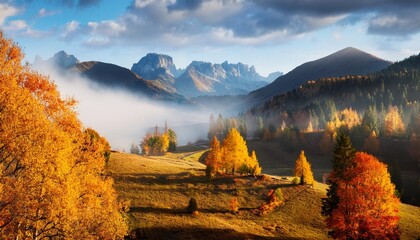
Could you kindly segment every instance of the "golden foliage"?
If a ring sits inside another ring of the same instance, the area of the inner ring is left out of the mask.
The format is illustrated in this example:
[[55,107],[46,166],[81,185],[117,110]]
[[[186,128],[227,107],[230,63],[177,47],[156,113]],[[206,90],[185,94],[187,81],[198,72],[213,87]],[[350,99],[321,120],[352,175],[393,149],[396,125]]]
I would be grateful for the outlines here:
[[313,174],[311,170],[311,166],[307,160],[303,150],[302,150],[300,154],[298,159],[296,160],[294,172],[294,176],[299,177],[302,182],[303,180],[303,184],[307,184],[311,185],[314,183],[314,179]]
[[398,112],[398,108],[395,106],[391,106],[393,107],[390,107],[385,117],[384,127],[385,129],[385,135],[388,136],[399,135],[403,134],[405,130],[405,126],[399,113]]
[[373,156],[362,152],[357,152],[354,159],[355,166],[344,171],[344,178],[338,181],[337,193],[340,199],[339,203],[337,208],[333,210],[331,217],[327,218],[328,227],[332,229],[332,237],[340,239],[399,239],[398,222],[399,200],[395,195],[395,186],[391,183],[390,176],[385,165]]
[[28,67],[21,65],[23,55],[18,47],[0,33],[0,171],[0,239],[35,239],[50,238],[73,239],[107,239],[122,238],[127,230],[111,179],[103,176],[106,159],[109,155],[109,144],[92,129],[82,130],[81,124],[72,108],[75,104],[75,100],[63,100],[55,86],[49,79],[33,71]]
[[216,137],[213,138],[210,151],[206,159],[206,164],[208,168],[209,166],[212,174],[216,173],[220,171],[225,172],[245,174],[259,175],[261,171],[255,151],[248,155],[248,149],[245,141],[240,134],[235,128],[232,128],[223,142],[222,147],[220,147],[220,144]]

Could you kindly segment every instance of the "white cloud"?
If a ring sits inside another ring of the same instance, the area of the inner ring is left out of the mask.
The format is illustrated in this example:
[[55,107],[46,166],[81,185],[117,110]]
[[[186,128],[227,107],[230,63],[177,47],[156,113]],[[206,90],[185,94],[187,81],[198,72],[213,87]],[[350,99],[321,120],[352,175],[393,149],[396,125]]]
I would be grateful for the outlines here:
[[58,11],[48,11],[47,9],[43,8],[41,8],[38,12],[38,16],[41,17],[45,17],[55,15],[59,13]]
[[19,13],[20,10],[17,7],[9,5],[10,4],[4,3],[0,3],[0,24],[3,25],[5,21],[8,17],[14,16]]
[[9,22],[4,26],[4,30],[13,36],[13,35],[17,36],[21,36],[35,38],[39,38],[47,36],[51,34],[49,32],[45,32],[33,29],[30,25],[28,25],[26,21],[20,19],[18,20],[14,20]]

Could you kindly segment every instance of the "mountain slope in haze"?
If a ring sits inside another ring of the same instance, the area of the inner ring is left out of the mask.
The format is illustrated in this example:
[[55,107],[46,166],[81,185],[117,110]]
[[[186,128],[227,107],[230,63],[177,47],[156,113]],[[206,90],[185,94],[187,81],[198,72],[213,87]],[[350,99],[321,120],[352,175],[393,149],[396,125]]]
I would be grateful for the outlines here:
[[150,98],[162,100],[169,100],[179,102],[185,102],[186,100],[184,97],[176,93],[169,92],[164,89],[157,86],[149,81],[146,81],[135,73],[128,69],[112,64],[94,61],[84,62],[76,64],[68,71],[71,73],[79,73],[94,82],[103,86],[114,88],[122,88],[130,91],[134,93],[139,93]]
[[297,67],[288,73],[278,78],[270,84],[262,88],[250,93],[248,97],[250,102],[256,103],[260,103],[270,98],[275,95],[287,92],[301,85],[309,80],[327,77],[338,77],[346,75],[363,75],[381,70],[385,68],[392,63],[384,60],[352,47],[348,47],[325,57],[317,60],[305,63]]
[[234,64],[229,63],[226,61],[221,64],[213,64],[208,62],[194,61],[186,68],[184,73],[176,79],[175,86],[178,92],[189,97],[194,97],[206,95],[235,95],[246,94],[250,91],[257,89],[267,84],[266,79],[257,73],[254,66],[249,67],[248,65],[240,63]]
[[35,58],[34,67],[38,69],[40,69],[46,66],[52,66],[61,70],[69,69],[80,62],[74,55],[67,54],[65,51],[60,51],[56,53],[55,52],[54,56],[46,60],[43,60],[38,56]]

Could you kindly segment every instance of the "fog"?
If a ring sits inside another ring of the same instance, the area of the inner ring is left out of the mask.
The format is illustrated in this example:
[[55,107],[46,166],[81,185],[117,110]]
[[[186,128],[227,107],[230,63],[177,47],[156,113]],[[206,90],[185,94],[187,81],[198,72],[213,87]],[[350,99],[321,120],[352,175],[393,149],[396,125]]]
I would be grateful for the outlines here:
[[39,71],[50,76],[50,78],[58,87],[63,97],[74,97],[78,102],[76,110],[80,119],[85,127],[90,127],[96,130],[110,142],[112,149],[128,152],[132,143],[139,143],[143,136],[155,126],[163,127],[166,119],[170,128],[174,129],[178,137],[178,145],[184,145],[188,142],[194,142],[200,139],[206,139],[208,128],[208,124],[210,113],[204,110],[198,110],[190,106],[182,106],[177,104],[147,99],[143,97],[122,89],[113,89],[100,86],[78,75],[71,75],[65,74],[50,67],[43,66]]

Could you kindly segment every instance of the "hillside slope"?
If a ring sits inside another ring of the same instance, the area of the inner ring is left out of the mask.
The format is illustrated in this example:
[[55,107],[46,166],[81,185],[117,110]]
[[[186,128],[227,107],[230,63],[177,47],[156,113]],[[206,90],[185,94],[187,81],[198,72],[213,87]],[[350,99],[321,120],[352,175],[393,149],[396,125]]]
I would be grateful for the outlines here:
[[134,93],[160,100],[169,100],[179,102],[185,102],[186,100],[183,96],[166,90],[157,85],[145,80],[130,70],[113,64],[94,61],[77,63],[76,65],[68,71],[79,73],[94,82],[103,86],[113,88],[120,88],[128,90]]
[[297,67],[288,73],[278,78],[270,84],[264,87],[250,93],[248,97],[250,102],[256,103],[260,103],[270,98],[275,95],[287,92],[301,85],[307,81],[327,77],[338,77],[346,75],[363,75],[381,70],[390,65],[392,63],[384,60],[352,47],[348,47],[325,57],[309,62],[303,64]]
[[[290,178],[285,179],[269,178],[265,180],[250,177],[222,178],[216,179],[209,183],[205,176],[205,166],[198,161],[206,150],[199,150],[191,152],[180,152],[159,157],[149,157],[120,153],[113,153],[108,164],[108,174],[114,178],[116,187],[121,197],[131,201],[130,213],[128,213],[130,226],[133,230],[131,239],[267,239],[327,239],[323,218],[320,213],[321,205],[321,198],[325,196],[325,185],[316,184],[314,189],[304,186],[295,186],[290,183]],[[401,219],[402,239],[416,239],[420,234],[420,221],[417,217],[420,212],[420,208],[402,204],[401,210]],[[263,216],[258,216],[255,211],[264,201],[265,195],[269,189],[274,189],[279,187],[282,189],[285,199],[285,204],[270,214]],[[186,214],[185,209],[191,197],[197,198],[200,213],[196,215]],[[233,214],[229,212],[229,202],[234,197],[238,199],[240,206],[240,214]]]

